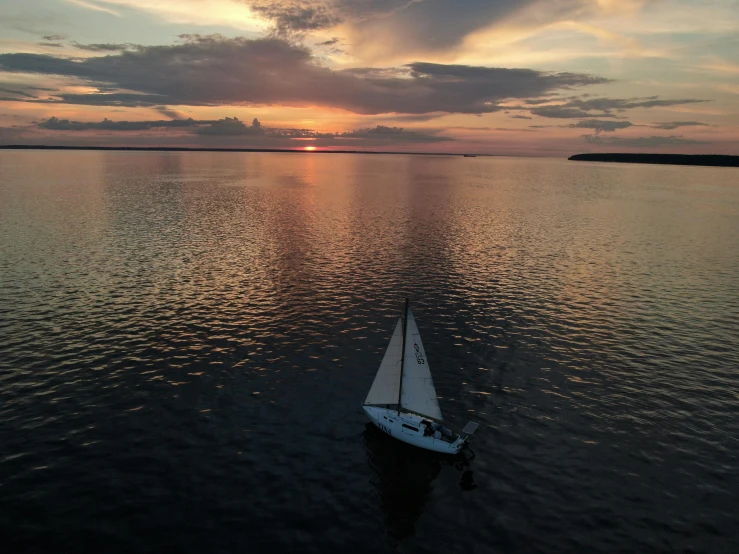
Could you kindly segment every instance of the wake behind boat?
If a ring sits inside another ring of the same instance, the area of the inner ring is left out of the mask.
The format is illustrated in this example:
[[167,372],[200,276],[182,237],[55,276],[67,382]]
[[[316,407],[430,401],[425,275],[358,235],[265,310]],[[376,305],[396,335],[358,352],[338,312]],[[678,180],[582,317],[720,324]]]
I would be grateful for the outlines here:
[[384,432],[406,443],[437,452],[455,454],[461,451],[470,435],[477,429],[478,423],[469,422],[460,435],[443,426],[443,419],[422,341],[412,312],[406,299],[404,317],[400,317],[363,407],[372,422]]

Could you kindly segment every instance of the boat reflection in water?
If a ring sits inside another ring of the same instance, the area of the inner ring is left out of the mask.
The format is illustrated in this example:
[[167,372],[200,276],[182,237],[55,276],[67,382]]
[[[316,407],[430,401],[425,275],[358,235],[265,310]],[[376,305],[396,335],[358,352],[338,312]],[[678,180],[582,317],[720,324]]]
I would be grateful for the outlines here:
[[371,469],[370,482],[380,498],[389,539],[393,542],[400,541],[414,534],[416,524],[433,489],[432,484],[445,466],[451,466],[462,474],[459,483],[462,490],[471,490],[476,488],[469,466],[474,454],[461,453],[454,456],[432,452],[395,440],[381,431],[369,422],[363,434],[368,463]]

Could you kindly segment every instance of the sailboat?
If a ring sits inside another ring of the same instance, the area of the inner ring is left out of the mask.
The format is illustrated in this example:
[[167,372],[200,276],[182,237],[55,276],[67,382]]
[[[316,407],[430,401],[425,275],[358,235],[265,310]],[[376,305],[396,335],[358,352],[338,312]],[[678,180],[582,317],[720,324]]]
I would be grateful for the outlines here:
[[465,445],[467,439],[478,427],[478,423],[470,422],[459,435],[443,425],[443,419],[425,352],[414,316],[406,299],[403,317],[399,318],[393,334],[375,378],[363,405],[365,411],[369,418],[379,429],[397,439],[420,448],[447,454],[458,454]]

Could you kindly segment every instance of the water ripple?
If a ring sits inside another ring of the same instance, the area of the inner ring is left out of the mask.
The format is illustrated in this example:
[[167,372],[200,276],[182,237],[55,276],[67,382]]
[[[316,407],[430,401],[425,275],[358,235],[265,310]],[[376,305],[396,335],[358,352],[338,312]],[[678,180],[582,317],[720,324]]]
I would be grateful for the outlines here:
[[[553,160],[380,156],[311,156],[279,154],[0,152],[0,514],[0,526],[12,551],[76,551],[82,546],[108,551],[248,551],[551,552],[733,552],[739,548],[734,530],[738,470],[739,266],[739,195],[735,169],[582,165]],[[458,423],[479,421],[474,460],[460,463],[402,447],[367,425],[360,408],[406,295],[412,296],[445,416]]]

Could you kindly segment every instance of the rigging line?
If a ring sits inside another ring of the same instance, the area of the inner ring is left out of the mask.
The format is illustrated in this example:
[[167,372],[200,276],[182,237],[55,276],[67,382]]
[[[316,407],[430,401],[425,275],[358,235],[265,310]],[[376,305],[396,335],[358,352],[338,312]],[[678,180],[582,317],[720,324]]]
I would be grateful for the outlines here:
[[407,297],[405,300],[405,306],[403,322],[403,336],[401,358],[401,367],[399,388],[398,399],[398,415],[400,415],[403,378],[404,364],[406,343],[407,325],[407,321],[409,304],[409,300]]

